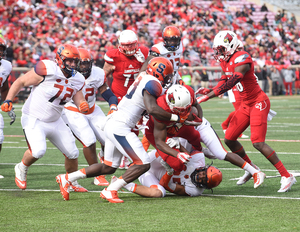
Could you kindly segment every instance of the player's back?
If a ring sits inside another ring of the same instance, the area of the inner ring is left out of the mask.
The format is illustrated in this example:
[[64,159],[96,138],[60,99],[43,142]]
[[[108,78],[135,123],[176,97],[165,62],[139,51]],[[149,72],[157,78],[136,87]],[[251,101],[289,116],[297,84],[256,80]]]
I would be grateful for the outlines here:
[[118,111],[114,112],[113,115],[114,119],[120,121],[124,122],[133,128],[140,119],[146,112],[146,108],[144,102],[144,91],[146,91],[152,95],[156,97],[160,96],[162,92],[162,88],[160,83],[157,78],[150,75],[146,74],[146,72],[142,72],[128,90],[127,93],[123,98],[118,105]]
[[250,64],[250,69],[244,76],[241,80],[240,82],[235,85],[240,94],[241,99],[244,103],[248,104],[252,104],[258,101],[266,100],[267,96],[264,92],[263,92],[258,84],[258,82],[254,72],[254,64],[251,57],[250,56],[247,52],[243,51],[239,51],[235,53],[231,56],[231,57],[227,62],[225,61],[221,62],[221,66],[223,71],[224,71],[227,78],[230,78],[235,71],[235,68],[242,65],[246,64]]

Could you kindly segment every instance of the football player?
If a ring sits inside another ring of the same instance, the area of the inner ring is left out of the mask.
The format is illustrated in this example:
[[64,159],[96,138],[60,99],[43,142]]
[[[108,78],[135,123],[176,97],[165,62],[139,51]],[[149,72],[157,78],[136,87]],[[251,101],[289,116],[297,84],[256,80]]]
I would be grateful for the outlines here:
[[[212,153],[213,157],[218,159],[227,161],[249,172],[254,179],[254,188],[258,188],[264,181],[265,174],[254,168],[235,153],[227,152],[223,147],[218,137],[206,119],[202,117],[202,109],[199,114],[199,108],[201,109],[196,100],[193,89],[188,86],[174,85],[168,89],[165,95],[161,96],[157,99],[157,104],[167,111],[170,112],[180,112],[183,114],[189,114],[189,104],[197,106],[198,115],[192,115],[195,117],[194,121],[201,121],[202,123],[195,128],[193,127],[177,123],[159,120],[151,117],[147,124],[148,128],[145,134],[150,143],[157,149],[159,155],[176,171],[181,171],[185,169],[184,164],[175,157],[176,152],[180,153],[182,158],[189,160],[190,156],[175,149],[171,149],[166,142],[167,137],[179,137],[187,140],[193,148],[199,151],[203,150],[199,142],[203,142],[209,149]],[[178,150],[180,148],[179,143],[175,146]],[[184,143],[184,147],[188,147],[188,145]],[[191,99],[191,104],[187,99]]]
[[[278,192],[287,192],[296,181],[295,177],[289,173],[278,157],[275,151],[270,146],[265,143],[265,139],[267,130],[267,121],[270,108],[270,101],[267,95],[262,91],[257,82],[254,72],[254,64],[252,59],[246,51],[237,51],[238,43],[237,35],[234,32],[226,30],[227,31],[221,31],[215,36],[213,44],[214,58],[219,61],[222,69],[222,75],[217,87],[207,94],[198,99],[199,103],[204,102],[229,90],[236,86],[240,93],[242,101],[241,105],[234,115],[226,131],[225,140],[226,145],[235,153],[241,156],[244,160],[253,165],[250,159],[245,152],[244,148],[237,140],[238,136],[250,125],[251,135],[251,139],[253,146],[265,156],[274,166],[279,172],[281,176],[281,186]],[[243,183],[245,183],[252,177],[248,174]]]
[[[145,62],[141,68],[140,72],[145,71],[146,68],[149,60],[150,60],[154,57],[164,57],[168,59],[169,59],[173,66],[174,70],[174,74],[172,82],[172,84],[184,84],[178,72],[179,67],[180,63],[180,58],[183,52],[183,45],[181,39],[182,36],[180,31],[177,27],[173,26],[168,26],[166,27],[165,27],[162,34],[163,40],[163,41],[157,44],[153,45],[149,52],[149,55]],[[150,144],[144,135],[143,139],[142,140],[145,150],[147,150]]]
[[[5,40],[1,38],[0,39],[0,78],[1,98],[3,101],[6,97],[9,89],[8,80],[8,78],[12,70],[12,64],[8,61],[4,59],[7,46]],[[2,148],[2,144],[4,140],[4,136],[3,132],[4,124],[3,116],[0,113],[0,153]],[[8,112],[8,113],[12,120],[11,119],[10,126],[15,120],[15,114],[13,110],[12,108],[12,110]],[[3,178],[2,174],[1,176],[0,174],[0,178]]]
[[61,194],[65,200],[69,200],[69,195],[70,183],[79,179],[92,177],[107,174],[113,174],[119,166],[123,155],[129,157],[133,160],[132,164],[118,180],[111,184],[101,192],[101,197],[113,203],[121,203],[124,201],[119,199],[117,191],[122,187],[136,179],[150,168],[149,159],[148,155],[144,149],[137,135],[132,130],[136,124],[146,112],[162,120],[168,120],[182,122],[187,118],[181,118],[180,115],[172,114],[165,111],[156,104],[156,100],[162,93],[162,88],[167,88],[173,76],[173,67],[170,61],[166,58],[158,57],[151,60],[148,65],[146,72],[141,72],[118,105],[118,110],[106,117],[107,120],[102,123],[106,137],[104,157],[104,163],[94,164],[88,167],[75,172],[59,175],[56,178],[60,186]]
[[[127,92],[128,89],[137,77],[141,68],[145,61],[148,56],[149,49],[147,47],[138,44],[138,38],[135,32],[131,30],[123,30],[120,34],[118,41],[119,44],[117,49],[108,50],[105,55],[104,58],[105,61],[103,69],[107,77],[112,73],[113,80],[111,87],[112,92],[116,95],[119,102]],[[124,169],[128,169],[129,162],[127,158],[123,157],[121,164],[119,168]]]
[[[99,106],[95,105],[96,99],[96,94],[98,90],[105,100],[109,103],[110,109],[110,113],[118,109],[117,108],[118,100],[107,85],[104,71],[101,68],[93,66],[93,60],[89,50],[82,48],[78,48],[80,56],[79,71],[85,78],[85,84],[82,90],[84,96],[89,105],[89,111],[84,114],[80,112],[73,101],[67,103],[63,112],[62,117],[65,122],[70,128],[75,136],[83,145],[83,152],[88,164],[91,165],[97,162],[96,146],[97,139],[103,147],[105,143],[105,137],[104,133],[100,128],[96,126],[97,122],[105,120],[105,115]],[[99,176],[94,178],[94,185],[107,186],[109,185],[104,176]]]
[[[37,63],[35,67],[22,76],[19,77],[12,85],[5,100],[1,106],[2,111],[8,112],[13,108],[12,101],[19,91],[26,86],[33,86],[31,92],[22,109],[22,114],[21,121],[28,147],[24,154],[22,161],[15,166],[15,183],[20,189],[25,190],[27,186],[27,173],[30,166],[44,156],[47,147],[46,142],[46,138],[64,154],[65,158],[65,167],[67,172],[72,172],[77,171],[79,151],[76,146],[74,137],[71,131],[62,120],[61,115],[65,104],[72,99],[80,112],[85,113],[89,112],[89,106],[84,97],[81,90],[85,83],[85,79],[82,74],[76,71],[80,58],[78,49],[74,46],[69,44],[63,44],[58,49],[56,55],[56,62],[49,60],[42,60]],[[82,188],[76,181],[71,185]]]
[[[153,197],[157,198],[166,196],[166,190],[177,195],[184,196],[190,196],[195,197],[201,195],[205,189],[211,189],[218,186],[222,180],[222,174],[220,170],[213,166],[205,165],[205,158],[203,153],[198,151],[192,151],[190,160],[186,165],[186,169],[179,172],[176,172],[165,162],[162,159],[158,154],[155,149],[148,153],[151,161],[151,166],[149,170],[138,178],[141,184],[129,183],[123,187],[129,191],[145,197]],[[112,176],[112,181],[116,180],[116,176]]]

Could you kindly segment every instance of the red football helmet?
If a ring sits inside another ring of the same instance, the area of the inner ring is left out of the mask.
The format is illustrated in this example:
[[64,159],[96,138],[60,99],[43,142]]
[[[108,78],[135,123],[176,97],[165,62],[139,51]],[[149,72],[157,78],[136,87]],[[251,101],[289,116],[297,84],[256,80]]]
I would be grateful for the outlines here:
[[86,78],[90,76],[91,71],[93,62],[93,59],[91,53],[86,49],[82,48],[78,48],[78,49],[80,56],[80,60],[78,70],[81,74],[86,77]]
[[168,26],[164,28],[162,37],[163,37],[164,46],[165,46],[167,50],[172,51],[174,51],[178,49],[180,45],[181,39],[181,33],[179,29],[177,27],[173,26]]
[[133,56],[136,52],[138,48],[138,40],[137,36],[135,32],[131,30],[125,30],[121,32],[118,40],[119,44],[119,46],[118,47],[120,52],[126,56]]
[[181,115],[185,115],[189,113],[191,110],[191,101],[192,103],[191,95],[188,89],[185,87],[181,85],[176,84],[174,85],[173,85],[167,90],[166,95],[166,101],[168,105],[173,113]]
[[168,88],[170,87],[173,75],[173,66],[171,62],[167,59],[163,57],[154,57],[156,58],[152,58],[149,62],[146,71],[146,73],[155,77],[160,81],[163,88]]
[[[192,183],[197,187],[202,188],[211,189],[218,186],[221,183],[222,179],[222,173],[219,169],[215,167],[210,165],[206,165],[205,167],[200,167],[195,169],[194,171],[190,176]],[[204,173],[205,173],[204,178],[202,177]]]
[[0,38],[0,47],[4,49],[0,49],[0,60],[5,56],[5,52],[7,47],[6,43],[4,39]]
[[[80,57],[78,49],[74,45],[68,44],[62,44],[64,45],[60,45],[56,53],[56,61],[58,65],[61,69],[63,71],[67,74],[71,76],[74,75],[74,70],[77,70],[79,65]],[[66,63],[67,60],[74,61],[74,59],[76,64],[77,64],[75,68],[69,67]]]

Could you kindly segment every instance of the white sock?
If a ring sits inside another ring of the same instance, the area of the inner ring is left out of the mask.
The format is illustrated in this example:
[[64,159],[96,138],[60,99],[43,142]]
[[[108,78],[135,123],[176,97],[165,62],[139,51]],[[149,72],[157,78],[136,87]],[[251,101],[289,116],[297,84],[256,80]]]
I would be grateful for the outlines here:
[[26,171],[28,170],[29,166],[27,166],[22,162],[24,161],[21,161],[19,167],[21,170]]
[[115,182],[111,183],[107,188],[107,190],[115,190],[117,191],[123,187],[127,184],[122,178],[118,178]]
[[79,170],[71,173],[68,173],[68,180],[71,182],[73,182],[79,179],[84,179],[86,178],[86,174],[85,174]]
[[247,162],[243,169],[247,171],[252,175],[257,172],[259,171],[256,169],[248,163]]
[[135,192],[136,186],[138,184],[132,183],[130,183],[126,185],[125,184],[124,188],[129,191],[131,192]]

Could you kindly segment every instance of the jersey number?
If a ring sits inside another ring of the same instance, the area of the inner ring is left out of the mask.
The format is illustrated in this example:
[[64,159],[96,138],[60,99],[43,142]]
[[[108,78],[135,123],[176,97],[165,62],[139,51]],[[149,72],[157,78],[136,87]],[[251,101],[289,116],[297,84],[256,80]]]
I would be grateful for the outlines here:
[[[67,102],[65,102],[66,98],[71,97],[73,93],[74,90],[72,88],[66,87],[66,92],[62,99],[61,100],[59,104],[59,105],[63,105]],[[55,99],[59,97],[63,91],[64,87],[64,86],[56,84],[54,84],[54,87],[59,89],[56,95],[52,97],[52,98],[48,101],[52,103]]]
[[180,58],[177,58],[173,59],[169,59],[172,64],[174,68],[177,67],[179,67],[180,62]]
[[86,88],[85,92],[86,91],[85,97],[86,101],[88,101],[88,97],[91,96],[95,95],[94,94],[94,88]]
[[139,77],[139,78],[135,80],[128,90],[129,91],[131,91],[125,95],[126,98],[131,99],[133,95],[136,90],[136,89],[142,78],[142,76]]
[[134,81],[138,75],[138,73],[134,73],[136,74],[124,74],[123,75],[125,78],[124,87],[128,87],[128,85],[129,81],[132,76],[133,75]]

